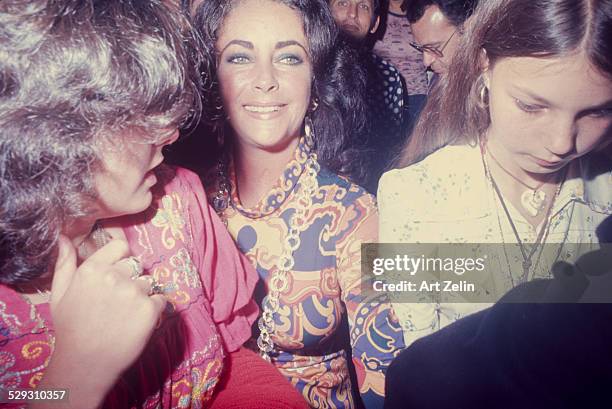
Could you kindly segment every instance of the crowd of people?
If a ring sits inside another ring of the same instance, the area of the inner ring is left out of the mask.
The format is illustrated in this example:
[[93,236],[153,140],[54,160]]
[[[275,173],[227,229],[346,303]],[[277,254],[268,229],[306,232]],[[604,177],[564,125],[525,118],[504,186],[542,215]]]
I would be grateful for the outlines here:
[[[49,401],[18,398],[11,391],[68,390],[70,395],[53,408],[304,408],[605,407],[612,401],[605,391],[612,379],[611,290],[612,167],[612,0],[5,0],[0,5],[0,403],[9,407],[49,408]],[[393,293],[365,291],[370,277],[362,271],[362,250],[368,243],[466,243],[498,245],[487,287],[488,302],[406,302]],[[541,255],[550,243],[561,249],[552,258]],[[526,293],[542,303],[514,303]],[[600,304],[575,304],[586,293]]]

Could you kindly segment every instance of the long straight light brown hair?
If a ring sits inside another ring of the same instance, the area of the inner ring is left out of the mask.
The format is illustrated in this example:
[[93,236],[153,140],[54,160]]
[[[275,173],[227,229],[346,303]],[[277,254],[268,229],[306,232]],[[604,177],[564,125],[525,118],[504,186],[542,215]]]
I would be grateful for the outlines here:
[[446,75],[441,77],[440,81],[430,95],[407,145],[396,162],[396,167],[404,167],[417,162],[443,146],[452,145],[473,144],[490,126],[489,108],[482,101],[481,95],[484,85],[482,78],[483,56],[485,52],[491,67],[498,59],[514,57],[560,57],[583,51],[592,65],[612,79],[612,0],[482,0],[468,25]]

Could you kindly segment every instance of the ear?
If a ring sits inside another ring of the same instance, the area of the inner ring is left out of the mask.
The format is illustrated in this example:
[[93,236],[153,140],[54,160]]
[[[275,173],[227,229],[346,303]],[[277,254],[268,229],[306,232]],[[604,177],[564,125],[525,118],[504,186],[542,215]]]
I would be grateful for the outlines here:
[[377,16],[376,19],[373,24],[369,32],[372,34],[376,32],[379,26],[380,22],[380,16]]

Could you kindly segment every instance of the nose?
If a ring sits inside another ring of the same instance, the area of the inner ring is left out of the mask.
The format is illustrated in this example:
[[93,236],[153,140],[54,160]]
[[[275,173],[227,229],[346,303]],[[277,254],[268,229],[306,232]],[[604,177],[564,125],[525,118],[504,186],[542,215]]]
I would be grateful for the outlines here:
[[357,16],[357,4],[353,3],[351,3],[351,4],[348,8],[347,12],[347,16],[352,19],[355,19]]
[[261,62],[256,68],[256,76],[254,80],[254,87],[255,89],[264,93],[268,93],[274,91],[278,88],[278,82],[273,69],[272,62]]
[[437,58],[434,54],[427,51],[424,51],[423,54],[423,62],[425,66],[429,68],[435,62]]
[[548,134],[546,147],[548,151],[559,157],[564,157],[570,155],[575,152],[576,147],[577,129],[576,123],[573,119],[569,120],[558,120]]

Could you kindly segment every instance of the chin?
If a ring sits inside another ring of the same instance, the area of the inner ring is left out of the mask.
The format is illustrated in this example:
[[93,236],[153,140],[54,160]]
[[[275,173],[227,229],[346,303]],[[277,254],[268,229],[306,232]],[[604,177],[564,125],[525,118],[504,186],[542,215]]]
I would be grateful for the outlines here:
[[283,151],[294,141],[298,139],[298,136],[287,136],[287,133],[283,133],[282,135],[278,135],[278,129],[268,133],[263,130],[261,130],[255,138],[249,138],[250,144],[262,150],[270,152],[279,152]]

